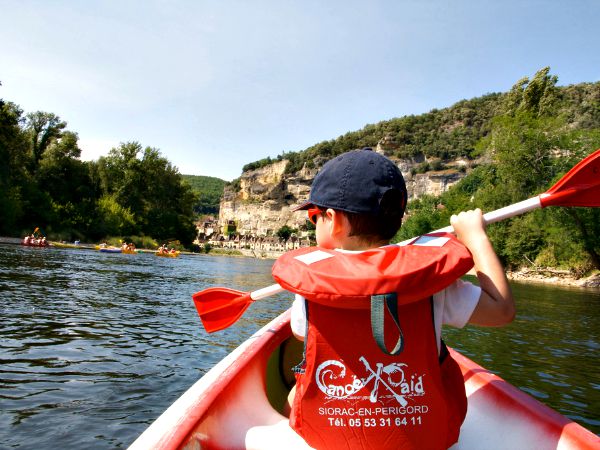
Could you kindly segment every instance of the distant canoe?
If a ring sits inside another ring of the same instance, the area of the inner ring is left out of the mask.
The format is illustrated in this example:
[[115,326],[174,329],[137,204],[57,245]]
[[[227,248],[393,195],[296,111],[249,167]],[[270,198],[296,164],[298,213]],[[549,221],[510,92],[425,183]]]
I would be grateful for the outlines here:
[[111,247],[107,247],[103,248],[100,248],[99,251],[105,253],[122,253],[122,249],[121,248]]
[[173,252],[156,252],[155,254],[156,256],[165,257],[169,257],[174,258],[179,256],[180,252],[181,251],[177,251]]
[[52,247],[61,248],[82,248],[80,245],[76,244],[67,243],[57,242],[52,241],[50,244]]
[[34,242],[22,240],[21,243],[21,245],[33,247],[48,247],[49,245],[49,243],[47,241],[43,243],[42,243],[38,241],[32,241]]

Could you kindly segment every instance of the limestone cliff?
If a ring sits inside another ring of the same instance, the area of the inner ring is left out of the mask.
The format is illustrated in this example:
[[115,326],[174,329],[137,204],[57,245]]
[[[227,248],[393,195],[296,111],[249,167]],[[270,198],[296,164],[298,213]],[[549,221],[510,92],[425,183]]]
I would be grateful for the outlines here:
[[[239,191],[230,186],[226,188],[220,204],[219,224],[223,233],[235,230],[236,234],[248,236],[262,236],[273,235],[284,225],[303,231],[306,226],[306,212],[291,212],[292,207],[304,201],[308,198],[311,183],[318,170],[305,167],[295,174],[285,174],[287,160],[282,160],[261,168],[245,172],[240,176]],[[424,163],[431,163],[422,156],[410,159],[394,160],[404,175],[410,199],[418,198],[425,194],[438,195],[442,193],[465,176],[468,169],[468,162],[463,160],[445,162],[443,170],[430,171],[419,173],[423,168]],[[379,144],[377,151],[382,153],[386,150]]]

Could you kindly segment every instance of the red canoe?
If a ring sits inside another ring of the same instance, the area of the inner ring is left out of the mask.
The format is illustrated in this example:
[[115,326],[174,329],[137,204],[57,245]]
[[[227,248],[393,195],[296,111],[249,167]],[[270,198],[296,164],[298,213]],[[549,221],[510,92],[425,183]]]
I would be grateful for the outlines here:
[[37,240],[33,242],[29,241],[22,240],[21,243],[21,245],[33,247],[48,247],[49,245],[49,243],[47,241],[43,243]]
[[[283,449],[308,448],[302,439],[289,427],[287,418],[280,414],[287,390],[281,376],[281,348],[288,343],[291,335],[288,311],[261,329],[208,372],[187,391],[170,407],[130,446],[130,450],[149,449]],[[600,449],[600,437],[536,400],[460,354],[451,350],[452,355],[462,368],[468,399],[468,413],[458,442],[452,449]]]

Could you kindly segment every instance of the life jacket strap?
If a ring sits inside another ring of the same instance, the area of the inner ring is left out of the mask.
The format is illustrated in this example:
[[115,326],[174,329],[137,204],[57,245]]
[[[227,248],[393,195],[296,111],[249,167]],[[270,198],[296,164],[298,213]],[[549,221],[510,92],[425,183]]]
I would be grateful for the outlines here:
[[[404,338],[398,314],[398,301],[396,293],[388,293],[390,294],[374,295],[371,296],[371,325],[373,337],[381,350],[388,355],[395,356],[401,353],[404,348]],[[386,310],[389,313],[399,333],[398,341],[390,352],[385,343],[385,326],[384,328]]]

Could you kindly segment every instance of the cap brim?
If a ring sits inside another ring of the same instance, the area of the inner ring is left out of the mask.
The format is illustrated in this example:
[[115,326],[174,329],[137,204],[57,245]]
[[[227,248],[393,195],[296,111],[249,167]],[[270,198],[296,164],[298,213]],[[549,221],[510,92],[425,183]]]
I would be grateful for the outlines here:
[[314,206],[312,202],[311,201],[307,201],[293,208],[292,207],[292,212],[298,211],[301,210],[307,210],[313,206]]

